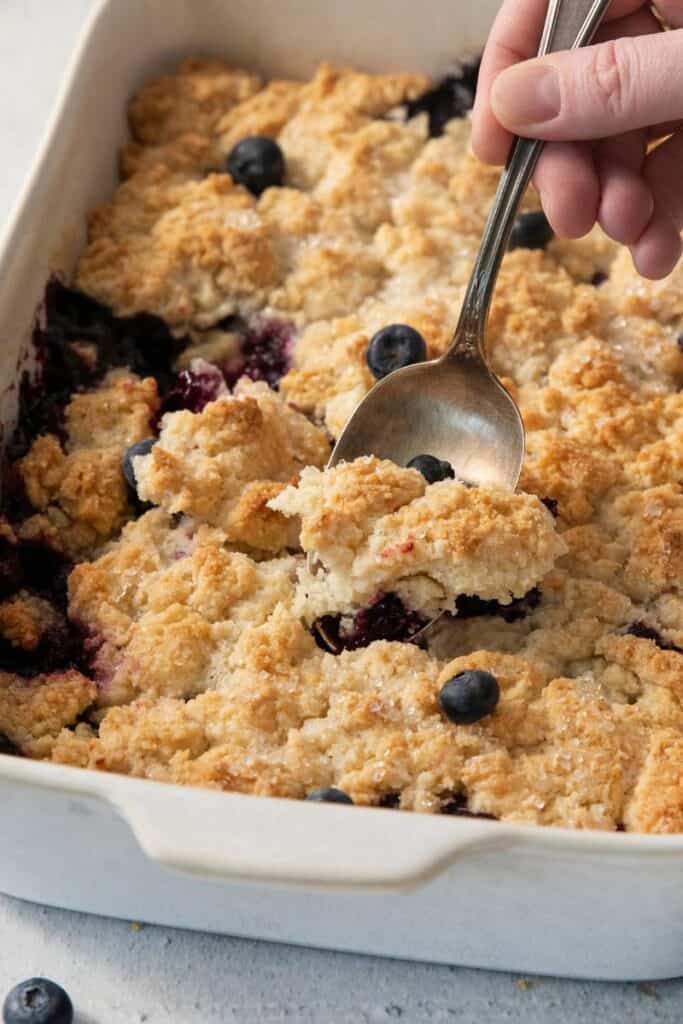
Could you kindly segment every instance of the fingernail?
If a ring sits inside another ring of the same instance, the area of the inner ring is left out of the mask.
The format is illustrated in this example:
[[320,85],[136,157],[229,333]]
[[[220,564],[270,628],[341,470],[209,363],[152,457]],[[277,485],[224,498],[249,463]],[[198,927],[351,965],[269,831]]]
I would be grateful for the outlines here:
[[561,111],[561,94],[559,76],[553,67],[533,62],[526,62],[512,67],[500,74],[493,84],[491,102],[494,114],[505,127],[518,131],[522,128],[538,125],[556,118]]

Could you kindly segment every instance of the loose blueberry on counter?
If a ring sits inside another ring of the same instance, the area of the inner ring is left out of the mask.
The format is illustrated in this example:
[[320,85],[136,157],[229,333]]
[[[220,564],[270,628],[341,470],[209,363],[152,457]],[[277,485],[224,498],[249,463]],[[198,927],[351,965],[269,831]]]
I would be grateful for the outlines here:
[[325,802],[341,804],[352,805],[354,801],[345,792],[335,787],[325,787],[311,791],[306,798],[309,802]]
[[537,250],[544,249],[555,235],[543,211],[535,211],[521,214],[517,217],[510,237],[509,250],[522,249]]
[[439,700],[442,709],[451,722],[458,724],[472,724],[491,714],[498,704],[500,693],[498,682],[492,674],[481,670],[467,670],[456,675],[445,684],[440,691]]
[[0,754],[12,756],[21,756],[19,749],[14,745],[4,733],[0,732]]
[[227,168],[235,183],[242,185],[258,198],[268,187],[280,186],[283,184],[285,172],[284,156],[279,146],[273,139],[262,136],[249,136],[237,143],[227,157]]
[[421,334],[406,324],[392,324],[382,329],[373,336],[367,348],[367,363],[374,377],[379,380],[398,369],[424,361],[427,355],[426,344]]
[[406,105],[406,120],[423,113],[428,114],[429,137],[438,137],[442,135],[449,120],[463,118],[473,106],[476,92],[480,61],[476,60],[463,65],[460,73],[447,76],[436,86]]
[[447,479],[455,479],[455,474],[453,468],[449,462],[427,454],[423,454],[415,457],[408,462],[407,467],[419,471],[428,483],[432,484]]
[[3,1005],[3,1024],[72,1024],[74,1017],[72,1002],[66,992],[58,984],[43,978],[33,978],[16,985],[7,996]]
[[139,456],[146,456],[151,452],[152,448],[156,442],[156,438],[146,438],[130,446],[126,451],[122,460],[122,469],[126,480],[133,491],[136,491],[137,485],[133,468],[133,459]]

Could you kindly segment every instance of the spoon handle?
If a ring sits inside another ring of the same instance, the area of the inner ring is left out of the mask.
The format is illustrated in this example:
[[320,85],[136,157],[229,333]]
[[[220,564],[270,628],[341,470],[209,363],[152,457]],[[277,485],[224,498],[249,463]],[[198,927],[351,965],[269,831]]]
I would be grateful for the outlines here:
[[[480,248],[465,297],[457,329],[448,356],[485,358],[483,344],[486,322],[499,268],[508,243],[521,200],[532,176],[543,146],[540,140],[516,138],[506,167],[502,175],[484,232]],[[590,44],[611,0],[549,0],[547,15],[539,48],[538,55],[578,48]]]

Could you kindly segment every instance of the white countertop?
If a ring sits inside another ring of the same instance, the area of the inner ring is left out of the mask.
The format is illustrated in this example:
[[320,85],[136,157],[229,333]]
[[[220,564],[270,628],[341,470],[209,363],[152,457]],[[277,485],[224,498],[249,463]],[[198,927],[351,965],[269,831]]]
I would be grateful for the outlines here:
[[[0,896],[0,1002],[11,985],[36,973],[51,977],[65,986],[76,1004],[79,1024],[207,1024],[295,1022],[299,1024],[387,1024],[394,1021],[475,1024],[503,1021],[523,1021],[527,1024],[643,1024],[650,1021],[677,1024],[683,1019],[683,981],[649,986],[594,984],[533,978],[527,985],[508,975],[327,953],[151,927],[134,930],[127,924],[25,904]],[[61,76],[84,18],[95,0],[0,0],[0,232],[15,200],[39,142]]]

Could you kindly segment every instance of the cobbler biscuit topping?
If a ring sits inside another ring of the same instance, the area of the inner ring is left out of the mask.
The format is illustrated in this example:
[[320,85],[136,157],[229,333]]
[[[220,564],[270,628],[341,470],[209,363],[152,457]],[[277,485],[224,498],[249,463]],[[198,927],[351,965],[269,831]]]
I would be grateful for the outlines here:
[[270,502],[270,507],[301,519],[300,543],[303,551],[317,554],[326,572],[318,578],[303,568],[296,606],[308,621],[335,611],[350,613],[369,603],[378,592],[395,592],[409,605],[432,617],[453,608],[458,594],[471,594],[506,605],[515,597],[522,597],[546,575],[566,549],[555,531],[552,516],[536,497],[497,490],[471,488],[455,480],[446,480],[429,486],[418,471],[367,456],[322,472],[310,467],[302,472],[297,486],[290,486]]
[[[73,287],[52,280],[33,336],[42,366],[41,382],[22,381],[19,423],[6,451],[0,531],[0,753],[231,791],[585,828],[663,832],[683,831],[683,345],[683,269],[658,284],[638,279],[623,251],[596,233],[575,243],[555,240],[531,193],[525,200],[490,312],[489,358],[523,412],[529,451],[516,495],[458,481],[449,465],[419,450],[405,467],[369,457],[325,470],[333,441],[374,382],[399,366],[440,355],[449,344],[497,179],[468,150],[476,64],[436,83],[412,74],[373,75],[322,66],[309,82],[263,81],[218,59],[194,58],[139,91],[129,107],[132,140],[121,151],[122,183],[110,201],[92,212]],[[425,642],[421,627],[443,612]]]

